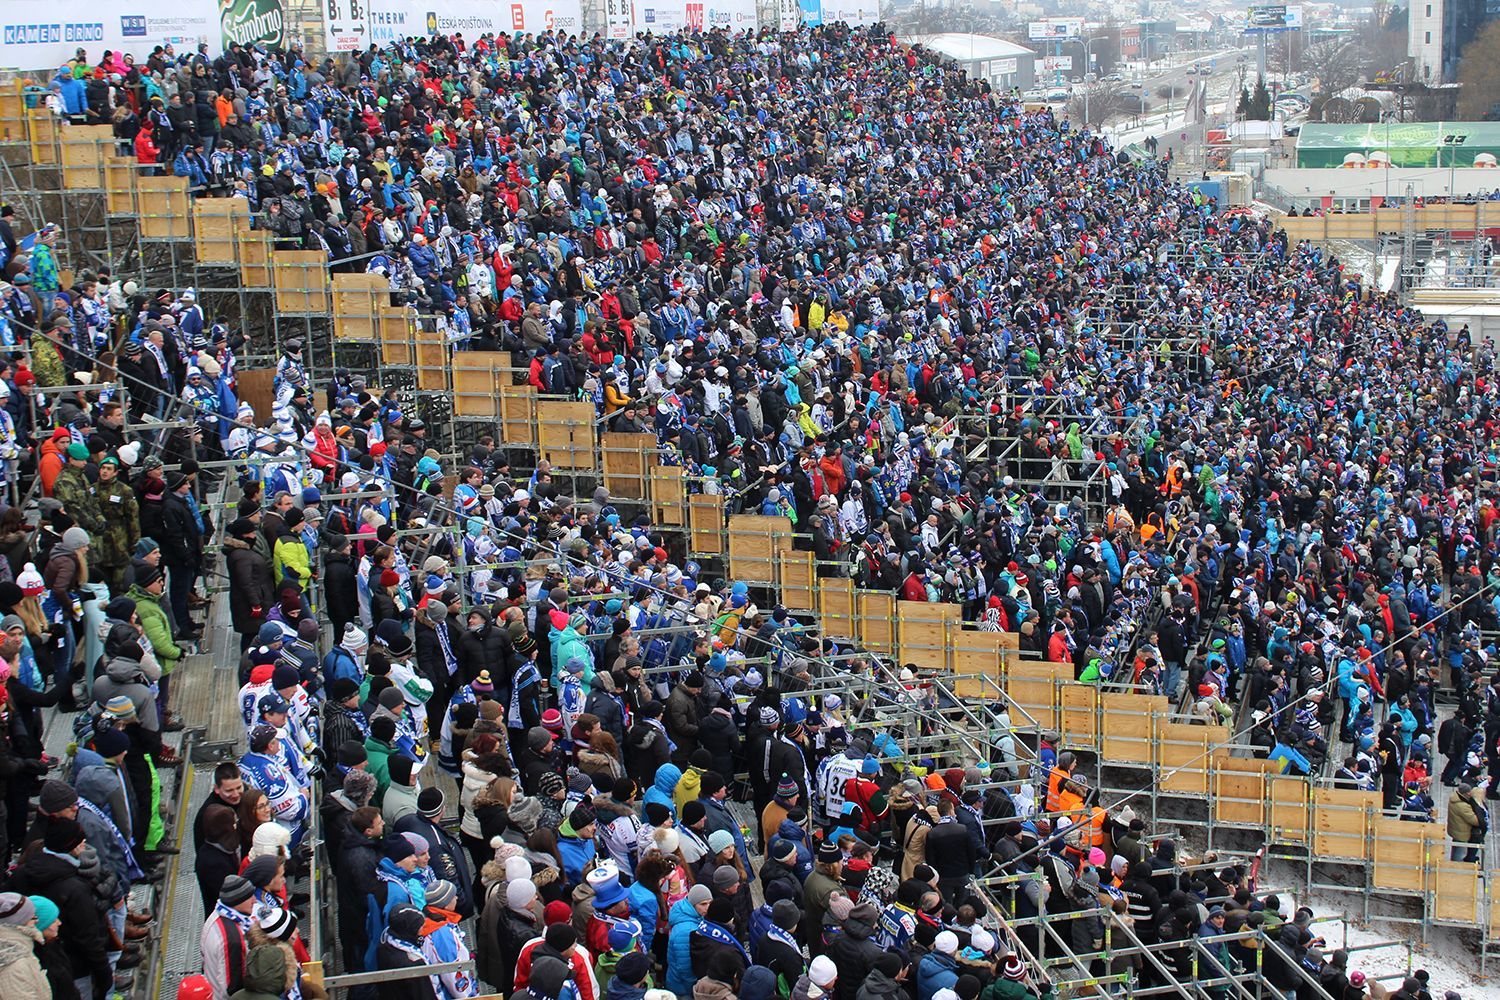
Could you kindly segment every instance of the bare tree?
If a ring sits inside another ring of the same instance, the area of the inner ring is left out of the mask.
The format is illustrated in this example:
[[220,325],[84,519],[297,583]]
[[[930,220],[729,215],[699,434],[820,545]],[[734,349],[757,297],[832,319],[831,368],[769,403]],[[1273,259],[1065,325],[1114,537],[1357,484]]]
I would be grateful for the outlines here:
[[1463,51],[1458,73],[1460,88],[1456,112],[1461,120],[1488,120],[1500,118],[1500,21],[1491,21]]
[[[1095,81],[1090,83],[1075,85],[1067,107],[1068,116],[1072,121],[1092,125],[1102,125],[1112,120],[1141,113],[1142,107],[1140,93],[1114,82]],[[1088,113],[1085,119],[1085,107]]]
[[1363,62],[1362,47],[1357,40],[1346,38],[1338,38],[1319,42],[1306,47],[1301,65],[1304,69],[1316,78],[1316,94],[1324,96],[1332,96],[1358,84],[1363,76]]

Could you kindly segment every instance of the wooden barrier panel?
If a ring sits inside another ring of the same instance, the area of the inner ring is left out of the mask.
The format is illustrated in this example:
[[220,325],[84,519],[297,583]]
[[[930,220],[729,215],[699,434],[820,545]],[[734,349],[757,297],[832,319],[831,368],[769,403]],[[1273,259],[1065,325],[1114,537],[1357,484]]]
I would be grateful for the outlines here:
[[194,250],[198,263],[206,265],[234,266],[239,260],[236,218],[248,215],[248,203],[240,198],[200,198],[194,200],[192,208],[193,218]]
[[647,433],[638,434],[614,432],[604,432],[600,437],[603,483],[612,496],[644,500],[647,495],[647,468],[656,461],[657,447],[656,435]]
[[1491,891],[1486,901],[1488,910],[1488,939],[1492,941],[1500,940],[1500,901],[1495,898],[1496,893],[1500,890],[1500,870],[1492,870],[1489,874],[1488,879]]
[[950,670],[948,635],[950,624],[956,629],[961,622],[961,606],[957,604],[901,600],[897,602],[897,622],[898,640],[903,661],[926,669],[939,670]]
[[782,547],[790,547],[791,521],[788,517],[761,515],[739,514],[728,517],[727,535],[730,577],[738,580],[773,583],[775,571],[774,556]]
[[872,652],[893,655],[897,653],[895,618],[895,597],[886,592],[859,590],[856,595],[856,602],[858,619],[856,633],[863,646]]
[[1433,893],[1433,919],[1441,921],[1476,925],[1480,919],[1480,870],[1479,865],[1448,860],[1443,842],[1439,841],[1430,853],[1431,865],[1429,878]]
[[236,237],[241,283],[246,289],[268,289],[272,287],[271,244],[269,235],[266,231],[251,228],[249,216],[236,216],[232,223]]
[[1375,793],[1348,789],[1316,788],[1312,791],[1313,821],[1313,849],[1318,856],[1365,859],[1369,856],[1367,841],[1371,818],[1379,811],[1379,796]]
[[266,369],[237,369],[237,393],[241,401],[250,403],[255,409],[257,426],[269,420],[274,404],[273,382],[275,371],[273,367]]
[[948,634],[951,668],[956,674],[985,676],[999,682],[1004,672],[1004,654],[1001,642],[1002,633],[950,629]]
[[0,143],[9,144],[18,144],[27,141],[24,92],[27,81],[18,78],[0,84]]
[[1432,833],[1438,834],[1436,849],[1442,851],[1441,830],[1434,825],[1408,822],[1378,815],[1372,819],[1372,887],[1386,891],[1425,892],[1427,887],[1428,853],[1432,843]]
[[778,573],[781,601],[789,609],[810,611],[815,610],[817,581],[814,552],[808,551],[788,550],[777,553]]
[[724,550],[724,499],[722,495],[712,494],[698,494],[688,497],[688,525],[690,532],[690,547],[695,554],[722,555]]
[[1250,758],[1234,758],[1225,751],[1219,751],[1212,756],[1210,765],[1213,778],[1212,822],[1259,828],[1266,826],[1267,775],[1277,770],[1277,765],[1269,761]]
[[279,312],[322,315],[331,311],[331,284],[326,255],[319,251],[305,250],[272,250],[271,257],[276,306]]
[[841,638],[852,638],[856,632],[855,609],[855,593],[852,581],[843,577],[820,579],[816,585],[817,608],[821,627],[826,635]]
[[137,206],[136,191],[137,166],[134,158],[106,156],[103,163],[106,213],[110,215],[135,215]]
[[57,164],[59,159],[58,144],[58,132],[61,127],[50,109],[44,103],[41,107],[25,109],[24,114],[27,125],[31,161],[38,166],[48,166]]
[[[1060,682],[1072,680],[1072,665],[1018,659],[1007,662],[1004,686],[1007,695],[1011,702],[1030,716],[1037,726],[1045,730],[1059,730],[1059,702],[1058,687]],[[1014,723],[1021,724],[1023,720],[1012,718]]]
[[1154,761],[1154,746],[1157,716],[1165,717],[1168,710],[1166,697],[1123,693],[1103,693],[1101,697],[1102,755],[1104,761],[1139,764],[1147,764]]
[[1224,727],[1170,722],[1163,720],[1158,723],[1157,743],[1158,753],[1157,761],[1163,772],[1160,778],[1160,787],[1165,791],[1191,794],[1197,796],[1206,796],[1210,789],[1209,746],[1228,741],[1228,730]]
[[1060,687],[1060,729],[1063,745],[1070,748],[1080,748],[1097,749],[1099,742],[1099,703],[1100,691],[1095,684],[1065,683]]
[[1305,779],[1295,776],[1272,774],[1267,777],[1269,819],[1273,834],[1273,841],[1281,843],[1304,843],[1308,842],[1311,812],[1310,797],[1310,787]]
[[[508,364],[509,358],[508,352],[480,351],[459,351],[452,354],[454,415],[466,417],[495,418],[498,414],[498,402],[495,390],[497,368]],[[337,300],[338,291],[336,286],[335,295]]]
[[[190,202],[187,178],[169,176],[141,177],[136,178],[137,200],[137,213],[141,238],[151,240],[186,240],[192,237]],[[315,253],[321,260],[323,254]]]
[[595,468],[594,408],[591,403],[539,398],[536,405],[537,439],[541,458],[561,469],[591,469]]
[[60,151],[61,177],[63,188],[70,191],[99,190],[104,187],[104,158],[114,153],[113,127],[106,125],[72,126],[60,131]]
[[[334,339],[364,342],[379,342],[381,313],[390,306],[389,279],[378,274],[363,273],[359,274],[335,274],[331,277],[333,328]],[[206,201],[234,200],[230,199],[200,199],[200,204]],[[203,236],[200,226],[196,236],[201,243]]]
[[535,387],[528,385],[502,385],[498,387],[500,410],[500,423],[502,446],[524,445],[529,446],[536,443],[536,419],[537,393]]
[[686,524],[686,489],[685,470],[679,466],[664,466],[655,463],[648,468],[648,486],[656,522],[663,525],[680,526]]
[[[419,325],[413,330],[414,362],[416,369],[416,383],[418,390],[426,392],[449,392],[450,381],[450,358],[452,353],[443,334],[436,330],[430,330]],[[593,461],[590,447],[590,463]],[[581,404],[590,408],[589,404]]]

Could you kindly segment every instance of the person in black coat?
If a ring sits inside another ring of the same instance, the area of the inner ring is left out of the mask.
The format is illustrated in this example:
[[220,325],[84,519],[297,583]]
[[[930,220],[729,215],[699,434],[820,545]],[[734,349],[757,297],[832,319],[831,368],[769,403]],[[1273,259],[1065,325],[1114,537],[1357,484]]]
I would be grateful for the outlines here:
[[599,720],[600,726],[614,738],[617,747],[626,747],[624,728],[624,714],[617,695],[613,676],[606,671],[601,670],[595,674],[591,681],[589,694],[585,706],[585,712],[592,714]]
[[333,535],[324,551],[323,584],[326,610],[333,625],[335,636],[342,636],[347,625],[358,620],[358,602],[356,584],[356,569],[350,553],[350,545],[347,535]]
[[706,688],[702,699],[710,706],[710,710],[701,716],[699,727],[699,746],[710,753],[712,760],[711,769],[723,775],[733,775],[737,773],[736,760],[740,751],[740,735],[725,695],[713,688]]
[[453,884],[457,891],[457,901],[452,908],[466,918],[474,915],[473,880],[466,854],[456,838],[437,824],[444,811],[445,801],[443,791],[434,787],[428,787],[419,794],[417,802],[418,812],[404,816],[395,825],[396,832],[417,834],[427,839],[430,851],[429,867],[436,876]]
[[[426,964],[421,952],[422,942],[421,930],[425,923],[422,910],[402,904],[390,913],[387,931],[376,950],[376,965],[380,971],[393,971],[419,967]],[[429,978],[424,976],[412,976],[405,978],[387,977],[376,984],[377,1000],[431,1000],[433,993]]]
[[204,840],[197,846],[194,867],[204,908],[205,917],[213,912],[225,879],[230,875],[238,873],[241,860],[241,847],[237,812],[226,805],[211,805],[203,811]]
[[802,913],[798,904],[788,899],[781,899],[772,904],[772,923],[781,933],[769,931],[752,944],[752,951],[756,964],[769,968],[788,984],[795,984],[805,969],[805,961],[795,940]]
[[879,911],[870,903],[860,903],[851,910],[843,922],[844,932],[834,937],[826,953],[838,970],[836,989],[838,1000],[855,1000],[860,984],[884,950],[872,939],[880,917]]
[[[180,472],[170,474],[167,481],[168,491],[162,498],[160,510],[162,535],[151,535],[161,544],[163,563],[168,570],[170,601],[175,625],[186,636],[196,636],[188,613],[188,597],[202,567],[204,534],[212,532],[212,525],[207,514],[201,512],[196,516],[190,506],[191,481]],[[204,527],[198,526],[200,516]]]
[[44,895],[57,904],[60,912],[59,938],[76,977],[91,976],[96,995],[104,995],[112,986],[113,975],[108,961],[106,924],[95,904],[94,888],[80,870],[78,859],[87,846],[83,830],[76,820],[63,819],[50,825],[43,844],[45,851],[37,851],[21,863],[6,884],[6,890],[19,893]]
[[272,564],[253,543],[257,528],[249,519],[241,517],[228,524],[222,549],[230,581],[229,594],[232,626],[240,638],[240,648],[242,652],[252,644],[259,629],[266,621],[266,614],[275,602]]
[[955,808],[950,797],[944,796],[938,803],[940,821],[929,830],[925,847],[927,863],[938,873],[940,890],[949,902],[956,902],[956,894],[972,875],[977,861],[972,840],[967,829],[954,816]]
[[338,900],[338,932],[347,967],[351,971],[364,971],[364,958],[368,944],[364,918],[368,909],[367,896],[375,890],[376,873],[381,857],[379,841],[384,824],[378,807],[365,806],[355,810],[350,819],[351,831],[335,860],[336,883]]

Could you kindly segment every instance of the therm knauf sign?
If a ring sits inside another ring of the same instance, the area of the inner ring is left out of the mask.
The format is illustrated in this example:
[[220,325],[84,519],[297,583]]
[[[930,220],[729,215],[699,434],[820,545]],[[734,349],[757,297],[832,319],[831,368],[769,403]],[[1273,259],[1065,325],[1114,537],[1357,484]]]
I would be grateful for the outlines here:
[[234,43],[244,46],[263,45],[267,47],[281,47],[285,38],[285,14],[281,0],[224,0],[221,10],[220,20],[223,44],[225,48]]

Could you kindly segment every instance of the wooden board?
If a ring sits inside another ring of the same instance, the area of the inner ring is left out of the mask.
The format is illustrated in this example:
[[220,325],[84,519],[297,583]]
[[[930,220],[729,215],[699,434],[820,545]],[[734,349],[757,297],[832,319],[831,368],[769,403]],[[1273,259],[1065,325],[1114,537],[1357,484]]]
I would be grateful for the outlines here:
[[171,176],[140,177],[136,178],[137,200],[137,213],[141,237],[150,240],[184,240],[192,238],[190,202],[187,179]]
[[961,622],[961,606],[957,604],[899,600],[896,609],[897,631],[902,661],[925,669],[950,670],[948,633],[949,627],[958,628]]
[[1096,749],[1099,743],[1099,688],[1094,684],[1064,683],[1059,687],[1060,731],[1064,747]]
[[776,553],[781,602],[789,609],[810,611],[815,609],[817,580],[814,553],[809,551],[791,550]]
[[1309,837],[1309,827],[1311,815],[1310,786],[1306,780],[1296,776],[1273,774],[1267,777],[1269,820],[1274,841],[1282,843],[1306,843]]
[[[496,367],[508,363],[508,355],[504,352],[456,351],[452,358],[454,415],[465,417],[492,418],[498,416],[498,399],[496,393]],[[336,287],[335,298],[340,294]]]
[[852,638],[856,632],[855,611],[855,592],[851,579],[840,578],[827,578],[817,581],[817,609],[823,631],[827,635],[839,638]]
[[648,486],[656,523],[661,525],[680,526],[685,524],[687,516],[686,507],[687,489],[686,472],[682,467],[653,464],[648,467]]
[[70,191],[102,190],[104,186],[103,160],[106,156],[113,155],[114,143],[111,125],[71,126],[60,131],[60,158],[63,189]]
[[1102,736],[1101,754],[1104,761],[1137,764],[1151,763],[1155,758],[1154,744],[1158,717],[1165,718],[1167,711],[1166,697],[1119,693],[1106,693],[1101,696]]
[[535,387],[528,385],[502,385],[498,387],[500,411],[501,446],[530,446],[536,443],[536,419],[537,393]]
[[57,165],[59,159],[58,142],[58,132],[61,127],[50,109],[44,105],[40,107],[26,109],[24,113],[27,126],[31,160],[35,164],[41,166]]
[[1449,861],[1439,845],[1432,853],[1429,879],[1433,894],[1432,918],[1441,921],[1476,925],[1480,919],[1481,882],[1479,878],[1480,867],[1475,864]]
[[1379,810],[1380,799],[1376,793],[1348,789],[1314,788],[1312,792],[1313,824],[1313,851],[1321,857],[1365,859],[1369,856],[1368,835],[1372,818]]
[[1269,761],[1229,756],[1226,751],[1218,751],[1212,756],[1210,765],[1213,788],[1211,821],[1216,823],[1257,828],[1265,827],[1267,820],[1267,775],[1274,772],[1278,766]]
[[269,235],[264,231],[251,228],[249,216],[236,216],[232,223],[236,236],[241,283],[247,289],[269,289],[272,285],[271,246]]
[[324,315],[331,311],[331,284],[326,255],[320,251],[304,250],[272,250],[271,255],[272,274],[277,310],[284,313]]
[[274,403],[273,385],[275,368],[268,369],[237,369],[236,374],[238,381],[238,396],[241,401],[250,403],[255,409],[257,426],[269,421]]
[[413,332],[414,362],[416,369],[416,382],[418,390],[425,392],[446,392],[450,390],[450,365],[451,351],[444,337],[440,332],[417,326]]
[[950,648],[950,660],[952,669],[956,674],[988,677],[998,682],[1003,675],[1004,659],[1002,639],[1004,633],[961,630],[950,630],[948,637]]
[[25,101],[23,93],[26,81],[18,78],[0,83],[0,143],[9,144],[18,144],[26,141]]
[[789,518],[780,516],[740,514],[728,517],[727,533],[730,577],[740,580],[769,583],[774,581],[774,553],[784,546],[779,537],[787,535],[786,546],[790,545],[790,535],[793,529]]
[[687,507],[690,549],[695,553],[702,555],[722,555],[724,548],[724,499],[722,495],[712,494],[689,495]]
[[888,592],[859,590],[856,594],[856,604],[858,624],[856,632],[863,646],[869,651],[891,655],[897,654],[895,619],[895,598]]
[[106,213],[110,215],[135,215],[137,206],[136,197],[136,180],[138,172],[136,162],[133,158],[113,156],[106,156],[103,166],[104,173]]
[[335,339],[362,342],[377,342],[380,337],[381,313],[390,306],[389,279],[377,274],[334,274],[331,280],[332,296],[333,330]]
[[1059,702],[1058,687],[1060,683],[1072,680],[1072,670],[1061,665],[1041,661],[1013,660],[1008,662],[1005,677],[1005,692],[1013,707],[1019,711],[1012,712],[1012,722],[1018,729],[1033,724],[1043,730],[1059,730]]
[[1210,789],[1208,747],[1228,741],[1228,732],[1226,727],[1166,722],[1159,722],[1158,727],[1158,762],[1163,771],[1159,780],[1164,791],[1206,796]]
[[551,399],[539,399],[536,406],[537,436],[541,458],[561,469],[595,469],[594,408],[591,403]]
[[248,205],[245,200],[237,198],[199,198],[194,200],[192,208],[193,216],[194,250],[198,263],[206,265],[235,266],[239,259],[236,219],[247,215]]
[[[1428,832],[1437,830],[1434,825],[1408,822],[1380,815],[1372,818],[1372,887],[1379,890],[1423,893],[1427,888],[1428,853],[1433,841]],[[1441,851],[1442,845],[1440,836],[1435,849]]]
[[655,462],[657,451],[657,442],[655,434],[607,432],[600,435],[600,448],[604,485],[614,497],[645,499],[647,495],[647,467]]

